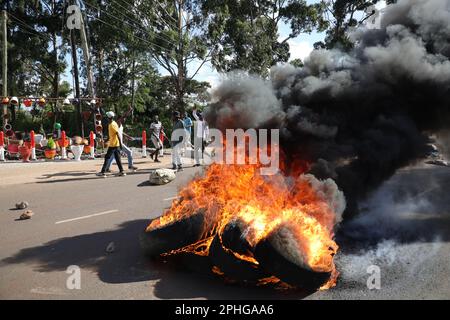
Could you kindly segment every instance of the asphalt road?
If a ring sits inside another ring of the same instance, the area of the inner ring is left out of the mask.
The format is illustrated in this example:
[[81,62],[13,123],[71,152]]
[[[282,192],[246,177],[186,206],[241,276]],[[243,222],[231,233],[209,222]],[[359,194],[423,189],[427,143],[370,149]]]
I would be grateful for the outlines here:
[[[199,274],[149,261],[142,256],[137,236],[146,226],[150,218],[158,216],[169,206],[179,187],[187,183],[200,169],[188,168],[177,176],[176,180],[164,186],[147,185],[148,169],[127,176],[92,179],[93,172],[67,174],[26,184],[0,186],[0,299],[300,299],[361,299],[450,298],[450,200],[447,193],[450,188],[450,168],[428,166],[400,171],[369,201],[360,218],[343,226],[338,235],[340,247],[337,262],[341,274],[337,286],[330,290],[308,294],[298,291],[279,291],[267,288],[242,286],[226,284],[213,276]],[[72,265],[80,266],[81,273],[81,289],[67,289],[67,268]],[[31,220],[15,221],[22,211],[13,210],[14,203],[27,200],[35,214]],[[368,289],[367,282],[370,275],[366,269],[372,265],[378,266],[380,271],[380,289]],[[106,248],[111,241],[115,243],[115,252],[107,253]]]

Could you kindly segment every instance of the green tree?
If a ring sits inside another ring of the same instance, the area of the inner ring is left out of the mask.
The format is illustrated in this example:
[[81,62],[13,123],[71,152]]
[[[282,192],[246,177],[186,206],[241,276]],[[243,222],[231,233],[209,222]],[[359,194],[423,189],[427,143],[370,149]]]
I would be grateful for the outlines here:
[[[205,0],[203,7],[204,19],[209,19],[208,34],[211,43],[217,43],[213,55],[213,65],[220,71],[226,72],[238,69],[265,76],[268,75],[269,68],[279,62],[287,62],[290,56],[288,40],[295,38],[304,33],[310,33],[315,29],[322,31],[327,25],[322,15],[323,4],[314,4],[308,5],[306,1],[298,0],[277,0],[273,1],[263,0],[259,1],[249,0],[240,1],[236,0]],[[289,24],[291,33],[285,38],[280,40],[278,30],[282,23]]]
[[295,67],[300,68],[304,66],[303,61],[301,59],[297,58],[298,59],[294,59],[289,62],[289,63]]
[[[58,96],[59,77],[66,67],[64,59],[65,53],[64,49],[65,43],[62,36],[63,10],[63,0],[45,0],[25,1],[3,0],[2,4],[8,15],[8,74],[9,94],[14,95],[33,94],[37,95],[48,94],[54,97]],[[47,83],[52,84],[51,91],[46,93],[43,88],[48,88]]]
[[[28,95],[58,97],[60,88],[60,76],[64,71],[66,66],[65,59],[65,42],[62,32],[64,0],[42,0],[24,1],[4,0],[1,7],[7,11],[8,21],[7,29],[8,49],[8,94],[19,96]],[[15,119],[15,108],[11,108],[12,123]]]
[[[353,44],[347,34],[350,28],[358,26],[371,17],[376,13],[374,6],[380,1],[378,0],[369,1],[365,0],[322,0],[322,6],[326,9],[324,12],[325,18],[329,25],[324,42],[315,43],[316,48],[320,47],[329,48],[339,47],[345,50],[352,48]],[[387,0],[388,4],[396,2],[396,0]]]
[[91,44],[93,52],[97,91],[99,95],[109,96],[116,98],[113,94],[131,94],[134,98],[136,89],[146,72],[138,74],[140,69],[150,64],[154,67],[165,70],[168,75],[169,82],[165,88],[174,93],[175,99],[171,101],[171,108],[185,109],[185,97],[189,92],[188,84],[211,57],[203,30],[204,22],[201,18],[199,6],[200,1],[177,0],[173,1],[134,1],[106,0],[99,3],[94,0],[85,0],[91,36]]
[[143,24],[150,30],[150,41],[155,44],[151,49],[150,54],[156,63],[169,74],[170,82],[175,94],[175,107],[183,111],[186,107],[185,98],[189,91],[189,84],[195,77],[204,65],[211,60],[214,48],[208,38],[206,33],[209,20],[202,17],[202,1],[196,0],[163,0],[154,2],[143,1],[139,7]]

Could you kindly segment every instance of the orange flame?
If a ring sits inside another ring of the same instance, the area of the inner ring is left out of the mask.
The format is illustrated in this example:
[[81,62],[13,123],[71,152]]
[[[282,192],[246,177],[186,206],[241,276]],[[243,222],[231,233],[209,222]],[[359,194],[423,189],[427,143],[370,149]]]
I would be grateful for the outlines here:
[[[320,289],[326,289],[334,286],[338,275],[332,258],[339,248],[333,240],[333,229],[336,222],[335,213],[326,200],[322,199],[306,179],[295,177],[286,177],[280,174],[272,176],[261,176],[258,165],[227,165],[211,164],[205,173],[204,177],[194,179],[179,192],[180,199],[174,201],[171,206],[160,218],[153,220],[147,228],[148,231],[194,214],[201,209],[205,210],[205,218],[203,240],[200,245],[194,244],[181,250],[203,255],[208,254],[210,244],[213,236],[220,233],[229,222],[235,219],[240,219],[246,223],[245,237],[249,244],[254,247],[281,224],[288,224],[298,241],[301,253],[312,270],[319,272],[331,272],[332,276],[329,282]],[[237,258],[257,264],[259,263],[251,256],[234,253]]]

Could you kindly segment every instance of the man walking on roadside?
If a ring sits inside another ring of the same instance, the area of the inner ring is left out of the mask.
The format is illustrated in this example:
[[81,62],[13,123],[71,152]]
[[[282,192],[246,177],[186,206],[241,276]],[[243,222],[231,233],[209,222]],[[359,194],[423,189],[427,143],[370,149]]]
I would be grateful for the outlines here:
[[[117,121],[118,127],[119,138],[122,143],[120,151],[124,152],[127,156],[128,162],[128,166],[129,170],[135,171],[138,169],[133,163],[133,159],[132,150],[125,145],[124,142],[123,138],[125,137],[130,140],[134,139],[132,137],[123,132],[124,128],[123,124],[126,120],[127,117],[131,114],[132,110],[131,106],[130,106],[127,112],[120,117]],[[106,171],[104,172],[110,172],[110,170],[109,169],[113,161],[113,157],[112,156],[107,164]]]
[[119,169],[119,176],[124,176],[127,174],[123,170],[120,154],[120,150],[122,147],[122,142],[119,135],[119,128],[117,124],[114,120],[115,114],[111,110],[106,113],[109,122],[108,129],[108,135],[109,137],[107,153],[106,152],[104,163],[102,167],[101,172],[97,173],[98,176],[106,177],[106,168],[110,158],[114,156],[117,165]]
[[184,140],[183,149],[182,154],[184,155],[185,154],[188,147],[194,148],[191,142],[191,129],[193,126],[193,122],[186,112],[184,112],[182,122],[183,120],[184,127],[186,131],[186,136]]
[[162,124],[159,120],[159,119],[158,115],[155,115],[154,120],[151,124],[150,127],[150,137],[155,149],[150,155],[151,158],[154,159],[154,162],[160,162],[160,160],[158,160],[158,156],[160,151],[163,147],[163,144],[161,139],[160,138],[161,133],[163,129]]
[[162,146],[159,153],[159,156],[162,157],[164,156],[164,139],[169,140],[166,135],[164,131],[164,127],[162,127],[161,130],[159,137],[161,142],[162,142]]
[[207,137],[207,133],[208,129],[206,121],[204,121],[203,116],[201,112],[199,112],[194,108],[193,112],[193,116],[195,120],[194,133],[194,155],[195,163],[194,167],[201,166],[201,158],[202,160],[205,148]]
[[181,120],[180,111],[174,111],[172,119],[173,121],[173,129],[171,137],[172,153],[172,158],[173,170],[182,171],[181,153],[181,149],[183,146],[183,141],[186,137],[185,129],[183,121]]

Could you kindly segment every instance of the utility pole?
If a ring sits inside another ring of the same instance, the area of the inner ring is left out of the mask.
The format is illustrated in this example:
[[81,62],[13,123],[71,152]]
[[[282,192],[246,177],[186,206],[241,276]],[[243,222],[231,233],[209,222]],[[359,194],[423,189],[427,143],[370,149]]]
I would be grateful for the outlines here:
[[74,31],[70,30],[71,49],[72,53],[73,67],[73,74],[75,82],[75,94],[77,101],[77,117],[78,129],[80,133],[80,134],[84,139],[84,126],[81,109],[80,92],[79,78],[78,71],[78,64],[76,46]]
[[179,98],[178,96],[179,102],[179,106],[182,110],[180,111],[184,111],[183,98],[184,83],[183,82],[184,73],[183,52],[183,21],[182,23],[183,17],[183,0],[178,0],[179,11],[178,24],[179,47],[178,58],[177,57],[178,63],[178,80]]
[[[3,45],[2,64],[2,85],[3,89],[2,93],[3,97],[7,97],[8,93],[7,86],[7,14],[6,10],[2,10],[2,41]],[[3,126],[6,124],[7,106],[8,105],[3,105]]]
[[135,68],[136,62],[134,49],[133,47],[132,64],[132,76],[133,74],[132,81],[132,95],[131,100],[132,98],[131,105],[132,110],[131,117],[131,123],[134,123],[134,117],[135,99]]
[[82,14],[80,18],[81,20],[81,28],[80,32],[81,36],[81,41],[84,59],[85,61],[87,74],[88,90],[89,94],[91,97],[95,97],[93,86],[93,78],[91,66],[90,54],[87,42],[87,38],[85,26],[85,22]]

